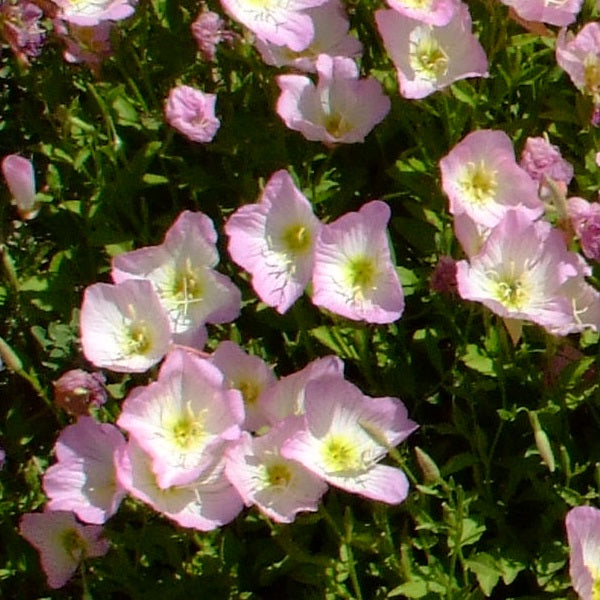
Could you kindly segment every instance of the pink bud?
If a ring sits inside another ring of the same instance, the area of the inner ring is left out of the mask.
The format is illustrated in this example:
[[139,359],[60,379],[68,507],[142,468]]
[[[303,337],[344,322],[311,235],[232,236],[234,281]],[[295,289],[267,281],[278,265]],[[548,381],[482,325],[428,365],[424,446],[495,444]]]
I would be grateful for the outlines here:
[[6,182],[16,204],[20,217],[24,219],[31,219],[35,217],[40,210],[35,198],[35,177],[32,162],[16,154],[12,154],[5,157],[2,162],[2,171]]

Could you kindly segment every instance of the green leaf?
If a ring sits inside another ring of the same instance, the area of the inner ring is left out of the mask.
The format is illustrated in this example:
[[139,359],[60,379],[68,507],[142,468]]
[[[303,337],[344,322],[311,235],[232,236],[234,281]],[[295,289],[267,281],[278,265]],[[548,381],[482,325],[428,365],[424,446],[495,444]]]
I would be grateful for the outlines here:
[[486,553],[481,552],[469,558],[464,561],[468,568],[475,574],[479,584],[486,597],[490,596],[494,588],[497,584],[502,574],[497,565],[493,557]]
[[462,362],[468,367],[483,374],[494,378],[496,375],[493,361],[488,356],[484,355],[479,347],[474,344],[468,344],[465,353],[461,358]]

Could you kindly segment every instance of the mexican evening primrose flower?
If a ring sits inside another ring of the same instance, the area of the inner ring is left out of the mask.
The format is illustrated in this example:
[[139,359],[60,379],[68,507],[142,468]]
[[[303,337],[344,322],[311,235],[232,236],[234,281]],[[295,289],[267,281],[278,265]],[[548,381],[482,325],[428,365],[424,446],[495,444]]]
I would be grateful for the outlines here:
[[574,22],[582,6],[583,0],[501,0],[502,3],[513,8],[519,17],[528,21],[541,22],[553,25],[561,26],[565,26]]
[[127,0],[53,0],[55,4],[60,8],[57,17],[76,25],[85,26],[94,26],[105,21],[116,21],[124,19],[130,16],[134,13],[136,0],[129,1]]
[[539,199],[537,183],[516,162],[513,146],[509,137],[503,131],[487,130],[479,130],[469,134],[457,144],[450,151],[440,162],[443,189],[449,199],[449,211],[456,216],[466,213],[475,224],[487,227],[493,227],[501,220],[508,210],[517,206],[524,206],[532,219],[541,215],[544,209],[543,202]]
[[390,397],[371,398],[363,395],[361,391],[352,384],[339,378],[322,377],[307,384],[305,396],[305,426],[284,443],[281,449],[282,456],[297,461],[330,484],[346,491],[391,504],[402,503],[408,492],[408,482],[404,473],[400,469],[378,463],[390,450],[401,442],[419,426],[408,418],[405,406],[399,399]]
[[74,574],[83,559],[101,556],[107,553],[109,546],[108,541],[101,537],[102,527],[98,525],[91,525],[83,526],[77,522],[73,513],[65,511],[47,511],[42,513],[26,513],[21,517],[20,526],[20,531],[24,538],[39,551],[43,570],[46,574],[49,586],[56,589],[64,586]]
[[300,132],[309,141],[320,141],[329,146],[341,143],[354,143],[363,142],[368,133],[383,120],[390,110],[391,102],[383,92],[381,84],[374,78],[359,79],[358,67],[351,58],[321,54],[316,60],[316,68],[318,75],[317,86],[305,75],[279,75],[277,80],[281,93],[277,102],[276,111],[288,128]]
[[472,77],[487,76],[488,62],[483,48],[472,32],[471,18],[467,6],[461,2],[451,21],[445,25],[437,27],[408,17],[392,9],[375,11],[377,26],[385,47],[396,67],[401,95],[407,98],[420,99],[448,86],[457,80]]
[[222,6],[233,19],[248,27],[257,37],[274,44],[288,47],[294,51],[304,50],[311,42],[314,36],[314,26],[311,17],[306,13],[306,9],[324,4],[328,0],[221,0]]
[[392,262],[386,228],[390,217],[390,209],[385,202],[373,201],[366,204],[357,212],[347,213],[334,222],[323,227],[317,243],[313,276],[313,303],[352,320],[362,320],[372,323],[390,323],[400,318],[404,308],[403,290]]
[[569,510],[565,519],[570,555],[569,571],[573,587],[581,600],[600,600],[600,509],[588,506],[579,506]]
[[259,203],[240,207],[229,219],[224,227],[229,239],[228,249],[233,261],[251,273],[253,288],[261,300],[281,313],[286,312],[303,292],[310,279],[313,267],[315,243],[321,224],[313,213],[311,204],[294,184],[289,172],[281,169],[272,175],[265,187]]
[[444,26],[452,19],[459,5],[459,0],[386,0],[389,7],[410,18],[416,20],[432,25],[439,26]]
[[163,489],[190,483],[205,473],[221,455],[227,442],[239,438],[240,426],[244,419],[244,411],[241,393],[234,389],[226,389],[221,371],[207,360],[177,348],[169,354],[162,365],[157,380],[144,387],[135,388],[125,401],[117,424],[128,432],[131,436],[150,457],[158,485]]
[[151,283],[144,280],[128,280],[116,285],[97,283],[86,288],[81,309],[80,320],[81,339],[84,355],[95,366],[121,372],[144,372],[161,360],[168,350],[171,340],[169,320]]

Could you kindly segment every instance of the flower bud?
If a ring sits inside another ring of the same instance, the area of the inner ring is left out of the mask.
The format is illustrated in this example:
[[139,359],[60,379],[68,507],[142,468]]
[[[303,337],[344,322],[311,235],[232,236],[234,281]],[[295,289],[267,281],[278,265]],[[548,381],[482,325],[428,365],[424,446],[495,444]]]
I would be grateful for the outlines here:
[[38,215],[39,207],[35,197],[35,177],[32,163],[27,159],[16,154],[12,154],[5,157],[2,162],[2,170],[6,183],[15,202],[21,219],[31,219]]

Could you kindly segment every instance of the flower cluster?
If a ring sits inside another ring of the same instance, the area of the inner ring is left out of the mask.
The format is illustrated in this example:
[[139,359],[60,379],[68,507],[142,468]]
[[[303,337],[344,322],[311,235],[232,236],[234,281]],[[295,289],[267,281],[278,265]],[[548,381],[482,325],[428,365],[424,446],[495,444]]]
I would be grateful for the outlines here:
[[390,215],[390,208],[382,201],[373,201],[366,204],[357,212],[348,213],[330,224],[321,224],[312,212],[310,203],[295,186],[287,171],[278,171],[269,179],[258,204],[243,206],[230,217],[224,228],[229,238],[229,253],[234,261],[252,274],[252,285],[263,302],[284,313],[301,295],[308,283],[312,281],[312,300],[314,304],[351,319],[377,323],[391,323],[401,316],[404,306],[402,288],[392,262],[386,230]]

